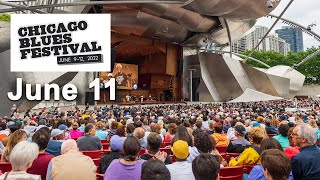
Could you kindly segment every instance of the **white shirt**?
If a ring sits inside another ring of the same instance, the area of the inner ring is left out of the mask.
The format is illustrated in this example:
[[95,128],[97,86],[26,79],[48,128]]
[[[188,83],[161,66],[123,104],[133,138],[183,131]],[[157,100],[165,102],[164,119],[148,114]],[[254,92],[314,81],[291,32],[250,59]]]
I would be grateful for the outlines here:
[[234,133],[234,128],[232,127],[230,127],[227,132],[227,138],[229,141],[237,139],[237,138]]
[[[147,131],[146,133],[145,131],[145,136],[143,138],[147,143],[147,138],[151,132]],[[159,134],[162,140],[163,143],[164,140],[164,136],[161,134]]]
[[192,171],[192,164],[187,162],[188,161],[184,161],[180,162],[176,162],[172,164],[166,165],[171,175],[171,180],[195,180],[195,178]]
[[209,128],[209,121],[202,121],[202,125],[201,129],[204,130],[208,130]]
[[25,130],[29,131],[29,133],[34,133],[37,128],[36,126],[32,126],[28,125],[24,127],[24,131]]
[[10,135],[10,131],[8,130],[2,130],[1,129],[0,134],[6,134],[8,137]]

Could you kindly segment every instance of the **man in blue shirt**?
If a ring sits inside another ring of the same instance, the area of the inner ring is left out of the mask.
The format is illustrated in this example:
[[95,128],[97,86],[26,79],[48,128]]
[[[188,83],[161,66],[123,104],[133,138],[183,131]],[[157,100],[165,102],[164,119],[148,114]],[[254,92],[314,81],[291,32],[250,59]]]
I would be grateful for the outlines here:
[[303,179],[314,180],[319,179],[320,175],[320,150],[315,144],[317,139],[316,136],[315,129],[313,129],[310,125],[306,124],[298,124],[294,129],[291,135],[294,145],[300,147],[300,153],[293,157],[292,157],[291,161],[292,165],[292,170],[294,179]]
[[46,152],[55,156],[59,156],[61,153],[61,146],[64,141],[63,139],[64,137],[63,135],[64,131],[57,129],[53,129],[51,133],[52,140],[49,141],[48,145],[45,150]]

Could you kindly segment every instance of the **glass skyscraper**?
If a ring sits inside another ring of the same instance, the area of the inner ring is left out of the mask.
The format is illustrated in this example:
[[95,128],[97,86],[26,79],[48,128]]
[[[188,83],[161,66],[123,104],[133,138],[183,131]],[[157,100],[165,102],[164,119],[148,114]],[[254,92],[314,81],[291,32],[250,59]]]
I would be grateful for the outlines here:
[[303,38],[302,31],[296,28],[288,27],[282,27],[282,29],[279,29],[275,31],[279,36],[279,37],[283,39],[288,43],[290,44],[290,48],[292,52],[299,52],[304,50],[303,42]]

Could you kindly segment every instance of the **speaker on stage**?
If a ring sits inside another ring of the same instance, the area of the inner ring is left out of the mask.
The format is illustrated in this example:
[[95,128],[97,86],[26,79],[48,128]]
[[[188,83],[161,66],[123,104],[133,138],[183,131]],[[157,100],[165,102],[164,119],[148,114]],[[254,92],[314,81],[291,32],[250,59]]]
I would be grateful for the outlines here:
[[95,105],[94,96],[94,92],[86,92],[85,101],[86,106],[87,104],[91,105]]

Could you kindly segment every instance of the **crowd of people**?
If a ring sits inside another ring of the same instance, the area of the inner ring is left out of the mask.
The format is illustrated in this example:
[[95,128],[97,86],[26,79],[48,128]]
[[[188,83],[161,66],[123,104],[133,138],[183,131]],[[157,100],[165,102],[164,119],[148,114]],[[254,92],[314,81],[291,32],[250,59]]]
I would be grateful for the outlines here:
[[[12,171],[1,174],[0,179],[50,179],[54,180],[71,179],[96,179],[96,174],[103,174],[104,180],[125,179],[188,180],[210,180],[222,178],[220,171],[227,167],[250,165],[254,166],[251,171],[243,175],[243,179],[254,180],[320,179],[320,133],[319,129],[320,121],[319,101],[308,99],[295,101],[279,101],[248,103],[224,104],[183,104],[121,107],[117,106],[94,107],[92,111],[88,107],[82,110],[76,107],[69,111],[64,112],[57,108],[44,108],[39,112],[26,111],[22,116],[14,107],[10,117],[0,117],[0,140],[1,162],[11,162]],[[83,155],[82,151],[94,151],[103,150],[102,140],[110,143],[109,151],[100,158],[98,169],[91,157]],[[237,157],[225,158],[224,153],[238,153]],[[170,148],[171,152],[160,151],[163,144]],[[224,147],[226,152],[219,151],[220,147]]]

